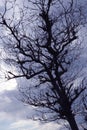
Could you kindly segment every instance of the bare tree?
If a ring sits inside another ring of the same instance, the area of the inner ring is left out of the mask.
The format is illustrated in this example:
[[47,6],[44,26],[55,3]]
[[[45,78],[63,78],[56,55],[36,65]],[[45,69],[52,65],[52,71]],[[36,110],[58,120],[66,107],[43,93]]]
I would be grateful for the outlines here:
[[82,97],[82,101],[83,107],[82,111],[83,109],[82,114],[83,118],[82,127],[84,130],[87,130],[87,89],[86,89],[83,94]]
[[80,5],[76,2],[72,0],[66,0],[68,1],[60,0],[28,0],[23,6],[20,10],[20,19],[14,21],[15,11],[13,11],[13,16],[7,19],[7,12],[13,9],[13,5],[11,8],[7,8],[7,4],[5,4],[5,8],[4,13],[0,13],[0,29],[7,30],[7,34],[1,35],[1,39],[4,43],[8,45],[7,61],[12,64],[16,66],[18,71],[13,73],[12,71],[8,72],[8,79],[24,77],[28,80],[33,82],[36,78],[37,82],[33,84],[29,87],[27,91],[20,90],[24,97],[23,102],[36,107],[39,108],[40,115],[38,118],[39,120],[47,122],[48,121],[56,121],[60,119],[67,120],[72,130],[77,130],[79,129],[76,122],[75,117],[74,108],[75,110],[74,104],[78,99],[85,89],[86,88],[82,80],[82,83],[75,86],[75,81],[77,77],[77,71],[74,76],[70,75],[71,71],[71,66],[75,60],[76,56],[74,52],[76,53],[76,48],[78,48],[78,40],[79,38],[78,33],[80,29],[85,23],[84,15],[82,13],[82,9]]

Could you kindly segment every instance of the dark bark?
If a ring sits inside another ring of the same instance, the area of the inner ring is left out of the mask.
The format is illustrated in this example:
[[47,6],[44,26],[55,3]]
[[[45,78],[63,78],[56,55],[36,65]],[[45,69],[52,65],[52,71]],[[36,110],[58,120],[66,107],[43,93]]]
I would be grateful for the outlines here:
[[72,130],[79,130],[79,129],[75,120],[75,118],[72,113],[69,112],[68,116],[67,117],[67,121],[68,121],[70,126]]

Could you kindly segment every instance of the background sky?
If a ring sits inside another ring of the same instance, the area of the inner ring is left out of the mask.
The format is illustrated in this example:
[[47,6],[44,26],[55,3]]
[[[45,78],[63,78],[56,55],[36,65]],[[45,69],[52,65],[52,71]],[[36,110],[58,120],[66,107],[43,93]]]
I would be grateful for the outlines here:
[[17,84],[15,80],[10,80],[12,81],[3,82],[5,83],[1,82],[0,85],[0,130],[45,130],[43,129],[50,130],[59,130],[57,129],[61,127],[56,124],[52,123],[43,124],[39,124],[41,123],[37,121],[38,122],[33,121],[29,119],[26,118],[31,115],[33,113],[32,108],[24,104],[18,100],[19,94],[16,86]]
[[[40,122],[36,121],[38,122],[33,121],[29,119],[27,119],[28,114],[30,116],[33,112],[32,108],[24,104],[19,100],[20,96],[17,88],[18,87],[18,83],[15,79],[13,80],[8,81],[4,82],[1,78],[0,83],[0,130],[46,130],[44,129],[49,130],[60,130],[61,128],[61,126],[57,124],[54,123],[40,124]],[[82,54],[79,60],[79,63],[82,63],[83,67],[85,67],[84,64],[87,60],[86,61],[87,53],[82,53]],[[3,9],[3,0],[0,0],[0,9]],[[82,74],[84,73],[85,76],[86,72],[87,69],[84,69]],[[81,33],[81,35],[84,35],[85,33],[84,29]],[[85,48],[84,47],[83,52],[87,52],[87,48]],[[21,6],[21,1],[23,0],[18,0],[18,2]],[[80,68],[80,64],[78,64],[78,68]],[[23,84],[24,80],[23,82],[20,84]],[[74,67],[75,69],[75,66]],[[73,72],[73,69],[72,70]]]
[[[31,120],[27,118],[28,116],[32,115],[33,112],[31,107],[28,106],[24,104],[19,100],[20,96],[18,90],[18,82],[16,82],[16,80],[5,81],[2,79],[3,75],[1,71],[0,71],[0,130],[45,130],[43,129],[50,130],[58,130],[58,127],[60,130],[60,126],[56,124],[52,123],[43,124],[39,124],[41,123],[37,121],[36,122]],[[6,0],[0,0],[0,12],[3,11],[4,1]],[[1,70],[2,70],[3,67],[3,70],[7,68],[5,67],[1,60],[0,65]],[[22,5],[22,0],[17,0],[17,3],[16,4]],[[18,8],[16,8],[15,11],[18,11]],[[9,12],[8,14],[7,13],[8,17],[10,16]],[[2,48],[2,45],[0,45],[0,48]],[[12,2],[15,0],[11,0]],[[22,85],[24,82],[23,80]],[[18,17],[20,16],[15,16]]]

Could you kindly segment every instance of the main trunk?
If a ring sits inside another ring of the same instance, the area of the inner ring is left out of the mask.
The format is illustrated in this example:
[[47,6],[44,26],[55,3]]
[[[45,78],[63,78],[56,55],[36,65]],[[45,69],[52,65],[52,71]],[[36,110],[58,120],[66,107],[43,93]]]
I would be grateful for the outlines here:
[[71,130],[79,130],[79,129],[76,122],[74,117],[72,113],[68,113],[70,114],[67,116],[67,121],[68,121],[71,128]]

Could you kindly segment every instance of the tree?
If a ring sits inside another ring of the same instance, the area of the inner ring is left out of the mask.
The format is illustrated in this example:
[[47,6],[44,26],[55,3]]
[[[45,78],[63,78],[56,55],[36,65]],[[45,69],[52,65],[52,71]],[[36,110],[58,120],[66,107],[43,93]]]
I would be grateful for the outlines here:
[[85,130],[87,130],[87,90],[83,93],[82,97],[83,109],[82,113],[83,119],[82,128]]
[[[1,39],[5,44],[5,46],[8,45],[6,61],[16,66],[17,72],[8,71],[8,79],[24,77],[28,80],[33,82],[36,78],[37,82],[32,84],[26,92],[21,89],[20,90],[24,97],[22,101],[28,104],[40,108],[41,115],[38,119],[46,122],[49,121],[56,121],[60,119],[67,120],[72,130],[79,130],[78,126],[75,119],[74,104],[78,99],[87,87],[84,87],[83,82],[77,86],[75,86],[75,81],[77,77],[77,73],[73,76],[69,75],[71,71],[71,67],[76,57],[76,48],[78,48],[78,41],[79,37],[78,34],[79,30],[85,23],[85,18],[82,11],[81,6],[76,2],[72,0],[68,0],[64,2],[63,0],[27,0],[24,4],[19,11],[20,13],[19,19],[14,20],[16,14],[13,7],[7,8],[7,1],[5,4],[5,8],[4,13],[0,13],[0,26],[1,30],[6,30],[6,34],[1,34]],[[8,10],[13,11],[12,17],[8,18],[7,14]],[[9,6],[14,4],[9,0]]]

